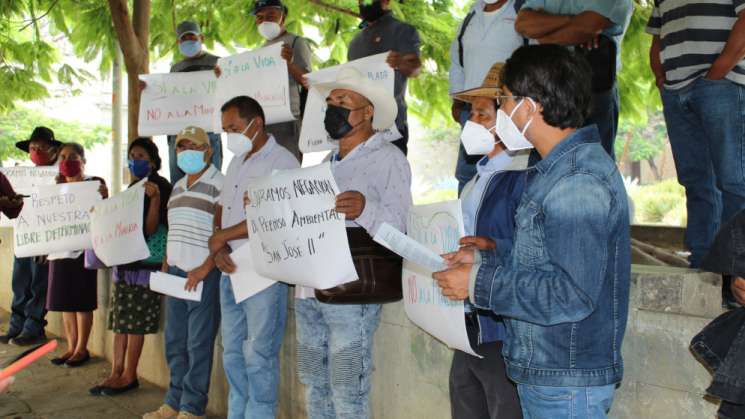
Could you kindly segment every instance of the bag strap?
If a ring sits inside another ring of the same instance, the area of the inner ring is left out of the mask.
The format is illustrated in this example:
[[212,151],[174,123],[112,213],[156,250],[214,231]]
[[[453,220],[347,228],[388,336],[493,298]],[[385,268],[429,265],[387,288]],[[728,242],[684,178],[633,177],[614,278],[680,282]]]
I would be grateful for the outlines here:
[[463,44],[462,39],[465,33],[467,27],[474,16],[476,11],[471,11],[465,18],[461,27],[461,29],[457,39],[459,46],[459,62],[461,67],[463,67]]

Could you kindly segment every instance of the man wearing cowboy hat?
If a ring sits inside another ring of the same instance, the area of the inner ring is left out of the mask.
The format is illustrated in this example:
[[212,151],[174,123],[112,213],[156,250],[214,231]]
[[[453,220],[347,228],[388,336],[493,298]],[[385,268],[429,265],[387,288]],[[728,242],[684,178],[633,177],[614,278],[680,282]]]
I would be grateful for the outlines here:
[[[512,242],[515,228],[515,209],[519,206],[526,181],[526,170],[529,152],[509,153],[494,132],[496,127],[500,96],[500,73],[504,64],[498,62],[492,66],[480,87],[456,93],[454,99],[470,105],[470,118],[465,124],[460,138],[468,155],[481,156],[476,165],[476,174],[464,187],[461,194],[462,211],[466,237],[460,240],[461,246],[469,246],[484,250],[496,248],[498,242]],[[516,387],[507,377],[502,352],[502,342],[506,337],[505,327],[501,318],[490,311],[476,309],[466,301],[465,305],[467,329],[472,348],[484,358],[479,358],[461,351],[455,351],[450,372],[450,392],[452,419],[488,418],[521,419],[522,415]]]
[[[46,340],[44,329],[45,325],[47,284],[48,280],[48,265],[43,257],[33,257],[19,258],[15,257],[14,262],[12,280],[13,299],[11,306],[12,310],[8,332],[0,337],[0,343],[11,343],[24,346],[39,343]],[[55,139],[54,132],[46,127],[40,126],[35,128],[28,139],[16,143],[16,147],[29,154],[31,161],[37,166],[50,166],[55,164],[57,159],[57,152],[62,143]]]
[[[339,142],[339,147],[330,159],[331,170],[341,192],[336,199],[336,211],[345,216],[351,249],[363,244],[373,246],[372,238],[380,225],[385,222],[401,230],[405,229],[407,214],[412,202],[410,189],[411,170],[403,153],[375,131],[392,126],[397,114],[396,101],[390,93],[371,82],[356,69],[348,66],[341,68],[335,82],[316,85],[318,91],[326,97],[327,107],[324,124],[329,135]],[[372,342],[380,317],[381,304],[366,303],[336,304],[323,303],[314,298],[317,293],[311,289],[298,287],[295,306],[298,346],[298,375],[306,390],[306,405],[309,417],[322,418],[365,418],[369,417],[368,398],[372,368]],[[367,273],[357,270],[361,277]]]

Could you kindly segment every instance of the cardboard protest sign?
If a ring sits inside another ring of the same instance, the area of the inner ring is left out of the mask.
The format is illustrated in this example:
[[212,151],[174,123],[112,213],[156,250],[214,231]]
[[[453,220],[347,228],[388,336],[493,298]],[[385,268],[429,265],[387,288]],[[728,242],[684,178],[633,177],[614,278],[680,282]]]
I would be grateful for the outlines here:
[[40,186],[33,192],[29,198],[25,198],[23,210],[15,220],[15,248],[15,256],[20,257],[38,256],[54,253],[82,250],[91,247],[90,218],[89,210],[101,199],[98,189],[101,184],[97,181],[89,181],[45,186]]
[[222,73],[219,79],[212,70],[193,72],[141,75],[140,79],[146,82],[146,87],[142,92],[140,107],[138,132],[140,136],[157,135],[175,135],[185,127],[191,125],[198,126],[209,132],[222,132],[220,107],[234,96],[246,95],[256,99],[264,110],[267,124],[293,120],[290,104],[288,71],[286,61],[281,58],[281,43],[275,45],[222,58],[217,61]]
[[[464,304],[462,301],[453,301],[444,296],[441,289],[431,276],[432,271],[416,263],[405,259],[403,263],[402,286],[406,314],[412,322],[450,347],[477,356],[470,345],[466,330]],[[460,200],[454,200],[427,205],[413,206],[410,211],[407,226],[407,235],[439,255],[445,253],[459,249],[458,240],[465,235]]]
[[260,103],[264,112],[266,125],[294,120],[291,110],[288,71],[286,62],[281,56],[282,43],[278,43],[267,47],[219,59],[218,63],[222,73],[218,81],[217,104],[218,109],[226,102],[236,96],[245,95],[253,98]]
[[97,257],[107,266],[115,266],[138,261],[148,258],[150,254],[143,232],[143,214],[145,191],[143,180],[124,191],[95,205],[91,217],[91,237],[93,248]]
[[326,289],[357,279],[346,234],[344,215],[335,212],[335,200],[339,190],[327,163],[309,168],[280,171],[252,182],[248,189],[250,202],[246,209],[252,259],[257,273],[273,280],[320,289]]
[[[20,166],[12,167],[0,167],[0,171],[6,176],[17,194],[30,195],[37,186],[48,185],[54,185],[56,182],[55,178],[59,172],[58,166],[42,166],[38,167]],[[4,216],[0,216],[0,227],[12,227],[14,223]]]
[[[314,84],[332,82],[336,80],[336,76],[342,64],[306,74],[307,79],[310,84],[299,141],[300,150],[305,153],[336,149],[337,142],[330,138],[324,127],[324,120],[326,109],[326,98],[313,87]],[[388,53],[382,53],[351,61],[342,65],[351,65],[371,80],[382,85],[393,94],[394,90],[395,72],[386,62]],[[395,124],[383,132],[384,139],[391,141],[398,140],[401,136]]]
[[197,126],[208,132],[222,132],[219,124],[220,110],[216,100],[217,85],[218,81],[213,71],[200,71],[196,72],[139,75],[139,78],[146,83],[146,87],[141,94],[138,131],[140,136],[163,135],[174,135],[179,133],[184,127],[192,125]]

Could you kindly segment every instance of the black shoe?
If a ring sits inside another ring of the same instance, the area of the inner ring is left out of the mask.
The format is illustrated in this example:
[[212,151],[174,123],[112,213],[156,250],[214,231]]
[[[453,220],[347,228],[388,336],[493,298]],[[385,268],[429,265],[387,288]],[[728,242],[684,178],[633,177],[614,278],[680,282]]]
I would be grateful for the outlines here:
[[11,340],[18,336],[21,333],[10,333],[10,332],[3,335],[0,335],[0,343],[5,344],[9,344]]
[[88,362],[91,358],[89,353],[86,353],[85,357],[82,358],[77,360],[67,360],[64,364],[66,367],[73,368],[81,366]]
[[70,357],[59,357],[55,358],[52,358],[50,362],[54,365],[59,366],[63,365],[69,358]]
[[44,334],[40,335],[27,335],[21,334],[11,339],[10,343],[14,345],[21,346],[28,346],[40,344],[47,342],[47,338]]
[[98,396],[102,395],[102,391],[107,387],[104,386],[97,385],[89,389],[89,393],[94,396]]
[[116,388],[112,387],[102,387],[101,394],[108,396],[114,396],[122,394],[136,389],[139,387],[139,383],[136,378],[133,382],[123,387]]

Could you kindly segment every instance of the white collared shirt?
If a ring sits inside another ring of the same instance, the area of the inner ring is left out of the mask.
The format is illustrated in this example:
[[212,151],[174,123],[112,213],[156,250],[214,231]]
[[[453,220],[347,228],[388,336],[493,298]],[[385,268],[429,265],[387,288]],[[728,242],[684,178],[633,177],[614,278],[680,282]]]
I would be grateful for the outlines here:
[[[245,153],[233,157],[227,169],[224,179],[224,184],[219,203],[222,207],[222,215],[221,228],[225,229],[246,221],[246,216],[243,201],[243,197],[249,185],[254,179],[270,175],[273,170],[279,170],[294,169],[300,166],[295,156],[282,146],[277,143],[273,135],[268,134],[268,139],[262,148],[247,159]],[[229,244],[234,251],[248,240],[247,239],[231,240]]]

